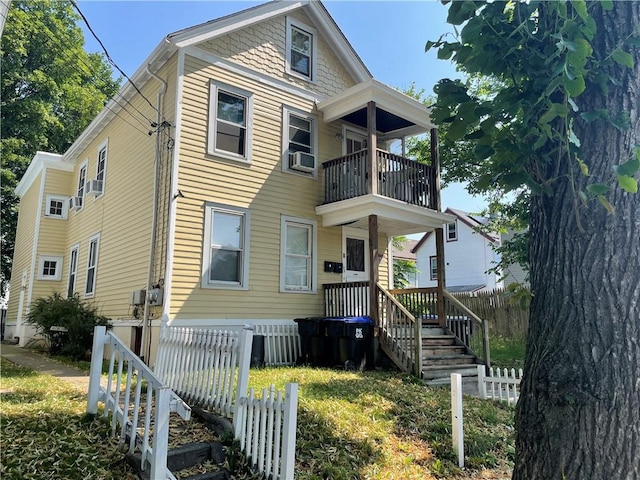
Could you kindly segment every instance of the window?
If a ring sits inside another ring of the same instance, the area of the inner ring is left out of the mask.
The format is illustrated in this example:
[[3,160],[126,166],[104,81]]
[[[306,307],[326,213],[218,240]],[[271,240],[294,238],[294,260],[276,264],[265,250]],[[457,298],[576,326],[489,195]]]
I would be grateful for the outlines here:
[[[316,169],[316,162],[315,153],[317,149],[316,138],[316,121],[314,117],[307,114],[284,107],[283,122],[283,166],[285,171],[293,171],[308,175],[315,175]],[[301,152],[306,155],[296,158],[295,152]]]
[[77,275],[78,257],[79,251],[79,245],[74,245],[71,249],[70,253],[69,262],[69,272],[67,292],[67,297],[69,298],[73,296],[75,292],[75,288]]
[[437,257],[435,256],[431,256],[429,257],[430,265],[430,280],[437,280],[438,278]]
[[54,195],[47,195],[46,197],[45,210],[44,215],[49,218],[66,219],[68,214],[68,204],[67,197]]
[[453,222],[448,224],[447,229],[447,241],[456,241],[457,239],[457,222]]
[[45,280],[58,281],[61,279],[61,275],[63,256],[47,255],[41,255],[39,259],[38,276],[38,280]]
[[79,204],[81,209],[84,205],[84,199],[86,186],[87,174],[87,160],[81,166],[79,170],[78,177],[78,184],[76,196],[80,198]]
[[249,210],[217,204],[207,203],[205,207],[205,229],[204,236],[202,288],[210,288],[248,289],[248,268]]
[[283,216],[281,222],[281,258],[280,289],[284,292],[294,292],[315,293],[316,287],[315,247],[316,243],[316,222],[303,219]]
[[310,81],[315,81],[316,59],[316,39],[317,37],[315,29],[287,18],[286,47],[287,52],[286,65],[287,72]]
[[90,297],[94,295],[96,283],[97,264],[99,249],[99,235],[94,235],[89,242],[89,248],[87,264],[87,271],[85,289],[85,297]]
[[252,98],[251,94],[232,87],[211,82],[210,107],[209,115],[210,121],[208,141],[208,153],[231,159],[249,162],[251,157],[252,120],[251,116],[252,108]]
[[107,156],[108,142],[109,141],[105,141],[101,146],[98,152],[96,170],[96,179],[98,182],[98,186],[99,192],[96,197],[100,196],[104,193],[106,177]]

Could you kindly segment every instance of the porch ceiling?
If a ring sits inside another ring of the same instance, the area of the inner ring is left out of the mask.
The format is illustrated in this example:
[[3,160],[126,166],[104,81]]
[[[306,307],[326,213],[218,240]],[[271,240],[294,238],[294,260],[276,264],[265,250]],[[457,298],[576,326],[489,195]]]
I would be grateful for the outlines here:
[[424,133],[435,127],[431,122],[429,109],[423,104],[404,94],[374,79],[370,79],[354,86],[335,96],[318,103],[317,108],[323,112],[324,121],[328,123],[340,119],[367,129],[367,103],[373,101],[376,105],[376,127],[381,140],[396,138]]
[[379,231],[390,236],[405,235],[431,231],[453,221],[455,217],[449,214],[432,210],[421,206],[412,205],[405,202],[378,195],[366,195],[316,207],[316,214],[322,216],[323,227],[347,225],[357,228],[368,228],[368,215],[377,215]]

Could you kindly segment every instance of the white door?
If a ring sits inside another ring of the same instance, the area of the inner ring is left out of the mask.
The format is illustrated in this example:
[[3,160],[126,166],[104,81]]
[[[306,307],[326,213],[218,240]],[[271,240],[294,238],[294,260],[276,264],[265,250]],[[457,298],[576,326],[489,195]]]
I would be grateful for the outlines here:
[[343,227],[343,282],[357,282],[369,280],[369,268],[368,239],[369,241],[368,231],[354,228]]
[[345,155],[362,150],[367,148],[367,137],[365,133],[364,133],[347,128],[345,128],[343,149]]

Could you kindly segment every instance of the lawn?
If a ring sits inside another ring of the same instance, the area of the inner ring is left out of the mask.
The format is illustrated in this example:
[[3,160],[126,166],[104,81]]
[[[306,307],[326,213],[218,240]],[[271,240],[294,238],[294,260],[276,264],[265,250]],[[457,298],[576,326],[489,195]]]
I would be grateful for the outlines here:
[[526,346],[524,337],[514,337],[490,336],[490,343],[491,363],[493,367],[510,368],[524,368],[525,348]]
[[[413,377],[395,372],[350,372],[296,367],[256,369],[251,371],[250,385],[259,391],[273,383],[281,390],[286,382],[299,382],[299,395],[296,480],[345,479],[508,478],[514,455],[513,407],[465,396],[464,407],[466,468],[458,469],[451,446],[450,392],[448,388],[427,388]],[[123,465],[122,454],[108,437],[104,422],[84,416],[86,397],[68,384],[52,377],[42,375],[2,360],[0,418],[2,445],[1,479],[134,479],[132,473]]]

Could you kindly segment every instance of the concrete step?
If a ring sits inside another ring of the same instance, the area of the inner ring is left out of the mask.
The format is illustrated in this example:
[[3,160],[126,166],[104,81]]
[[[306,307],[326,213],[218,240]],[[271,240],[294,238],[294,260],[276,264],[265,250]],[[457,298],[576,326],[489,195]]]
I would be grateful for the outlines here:
[[428,356],[446,355],[465,354],[467,350],[466,351],[466,347],[452,344],[448,345],[437,345],[434,344],[430,345],[423,345],[423,350],[422,348],[423,355]]
[[422,342],[424,348],[431,345],[456,345],[456,337],[453,335],[433,335],[426,337],[422,336]]
[[473,364],[476,358],[474,355],[466,354],[451,354],[449,355],[443,354],[439,355],[423,355],[423,366],[437,366],[462,365]]
[[447,383],[445,380],[450,378],[451,373],[458,373],[465,377],[472,377],[477,376],[477,364],[473,363],[466,363],[468,364],[448,365],[438,365],[424,366],[422,371],[424,380],[431,380],[442,379],[443,383]]

